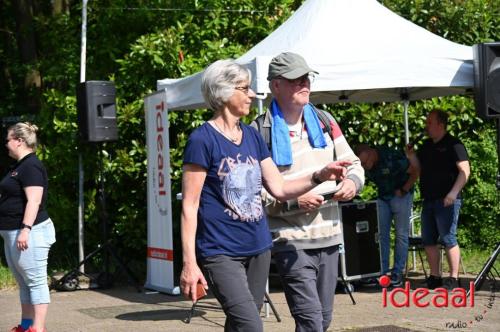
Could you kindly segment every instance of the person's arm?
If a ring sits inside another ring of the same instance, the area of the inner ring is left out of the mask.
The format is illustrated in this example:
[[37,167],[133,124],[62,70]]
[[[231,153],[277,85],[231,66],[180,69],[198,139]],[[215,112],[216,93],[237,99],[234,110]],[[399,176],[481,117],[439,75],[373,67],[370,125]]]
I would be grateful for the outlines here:
[[409,166],[407,170],[409,177],[405,183],[402,187],[397,189],[396,191],[396,195],[401,197],[402,196],[403,196],[410,191],[414,184],[417,180],[420,174],[420,166],[415,154],[410,155],[407,151],[406,156],[407,157],[409,162]]
[[444,206],[449,206],[453,204],[462,188],[463,188],[469,177],[470,173],[470,165],[468,159],[463,161],[458,161],[456,164],[459,172],[457,177],[452,188],[449,192],[444,199]]
[[334,143],[338,160],[346,160],[352,163],[347,169],[346,177],[340,184],[340,189],[333,197],[334,200],[343,201],[351,200],[357,193],[361,192],[364,184],[365,178],[364,170],[359,159],[352,150],[339,129],[340,136],[335,138]]
[[[24,190],[27,200],[23,218],[23,224],[32,227],[36,219],[40,205],[42,201],[43,193],[43,187],[39,186],[29,186],[24,188]],[[19,233],[16,244],[18,249],[22,251],[28,249],[28,243],[30,228],[23,228]]]
[[197,227],[197,215],[202,188],[207,174],[206,170],[200,166],[192,164],[185,164],[183,168],[182,187],[182,197],[181,231],[183,262],[183,266],[180,278],[180,287],[185,297],[191,299],[194,303],[196,299],[196,291],[197,283],[202,283],[207,290],[207,283],[196,261],[195,244],[195,239]]
[[269,193],[282,202],[299,196],[307,192],[322,182],[332,180],[340,181],[344,179],[346,172],[346,167],[352,164],[348,161],[341,161],[331,162],[321,169],[310,174],[291,180],[284,180],[281,174],[271,158],[269,157],[261,161],[261,165],[263,181],[264,186]]

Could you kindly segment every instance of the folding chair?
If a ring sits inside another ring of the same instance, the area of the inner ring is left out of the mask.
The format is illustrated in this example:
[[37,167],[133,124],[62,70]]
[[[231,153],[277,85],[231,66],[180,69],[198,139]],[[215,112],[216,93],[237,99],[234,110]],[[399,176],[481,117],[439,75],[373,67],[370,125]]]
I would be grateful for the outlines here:
[[[428,276],[425,267],[421,251],[425,250],[423,243],[422,237],[418,235],[415,235],[415,221],[420,220],[420,215],[413,211],[410,220],[410,231],[408,251],[413,253],[413,271],[417,270],[416,269],[416,259],[415,254],[418,253],[424,274],[426,280]],[[443,269],[443,265],[444,255],[446,250],[439,238],[438,242],[440,245],[440,269],[439,273],[442,274]],[[465,266],[463,263],[462,257],[460,254],[460,265],[462,268],[464,276],[467,274]],[[405,270],[405,277],[407,277],[408,271],[408,260],[410,255],[408,255],[407,262]]]

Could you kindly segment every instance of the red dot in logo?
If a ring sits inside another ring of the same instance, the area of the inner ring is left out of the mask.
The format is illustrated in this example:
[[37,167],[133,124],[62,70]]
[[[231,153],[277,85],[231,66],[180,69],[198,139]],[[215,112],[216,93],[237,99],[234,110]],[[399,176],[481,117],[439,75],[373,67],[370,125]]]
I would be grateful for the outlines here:
[[379,282],[380,286],[384,287],[388,287],[390,285],[391,281],[389,276],[388,276],[385,275],[380,277]]

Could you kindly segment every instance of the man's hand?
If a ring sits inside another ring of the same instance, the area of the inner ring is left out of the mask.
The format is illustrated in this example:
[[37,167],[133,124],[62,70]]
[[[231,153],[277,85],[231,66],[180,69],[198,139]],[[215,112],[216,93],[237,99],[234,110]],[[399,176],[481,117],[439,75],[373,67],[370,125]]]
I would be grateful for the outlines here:
[[394,193],[395,193],[395,196],[400,197],[401,197],[405,196],[407,192],[406,193],[402,190],[398,188],[399,189],[396,189]]
[[443,201],[443,203],[445,207],[453,205],[458,195],[450,191],[446,196]]
[[208,289],[207,283],[200,269],[196,263],[185,263],[182,270],[180,278],[180,285],[181,291],[186,298],[191,300],[192,302],[196,302],[197,284],[201,283],[205,289]]
[[356,186],[353,180],[349,179],[344,179],[339,185],[341,186],[339,190],[333,197],[334,200],[341,201],[347,201],[353,199],[356,194]]
[[322,205],[324,201],[324,197],[321,195],[315,193],[309,192],[297,198],[298,205],[300,209],[307,211],[311,211],[317,209]]

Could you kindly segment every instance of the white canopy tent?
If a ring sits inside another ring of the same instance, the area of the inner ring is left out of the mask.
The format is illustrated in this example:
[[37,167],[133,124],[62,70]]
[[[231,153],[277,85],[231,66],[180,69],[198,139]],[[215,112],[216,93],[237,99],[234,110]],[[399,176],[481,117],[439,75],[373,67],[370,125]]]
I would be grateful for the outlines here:
[[[407,101],[464,93],[474,85],[472,48],[451,42],[428,31],[404,19],[386,8],[375,0],[307,0],[283,25],[235,61],[248,67],[252,73],[252,89],[257,93],[259,110],[262,111],[264,101],[270,101],[267,77],[268,65],[272,58],[282,52],[289,51],[303,55],[310,67],[320,72],[311,88],[311,101],[315,103],[405,101],[404,115],[406,142],[409,141]],[[164,94],[168,110],[186,110],[206,107],[200,89],[202,72],[183,78],[158,80],[156,88]]]
[[[396,101],[425,99],[431,97],[465,93],[473,84],[472,48],[451,42],[428,31],[406,20],[392,12],[375,0],[307,0],[287,21],[236,61],[248,67],[252,73],[252,87],[261,99],[268,99],[269,89],[267,79],[268,64],[272,57],[284,51],[291,51],[302,55],[310,66],[320,73],[312,86],[311,102],[316,103]],[[178,79],[162,79],[157,82],[158,90],[166,89],[169,110],[184,109],[193,109],[206,107],[200,91],[201,72],[187,77]]]

